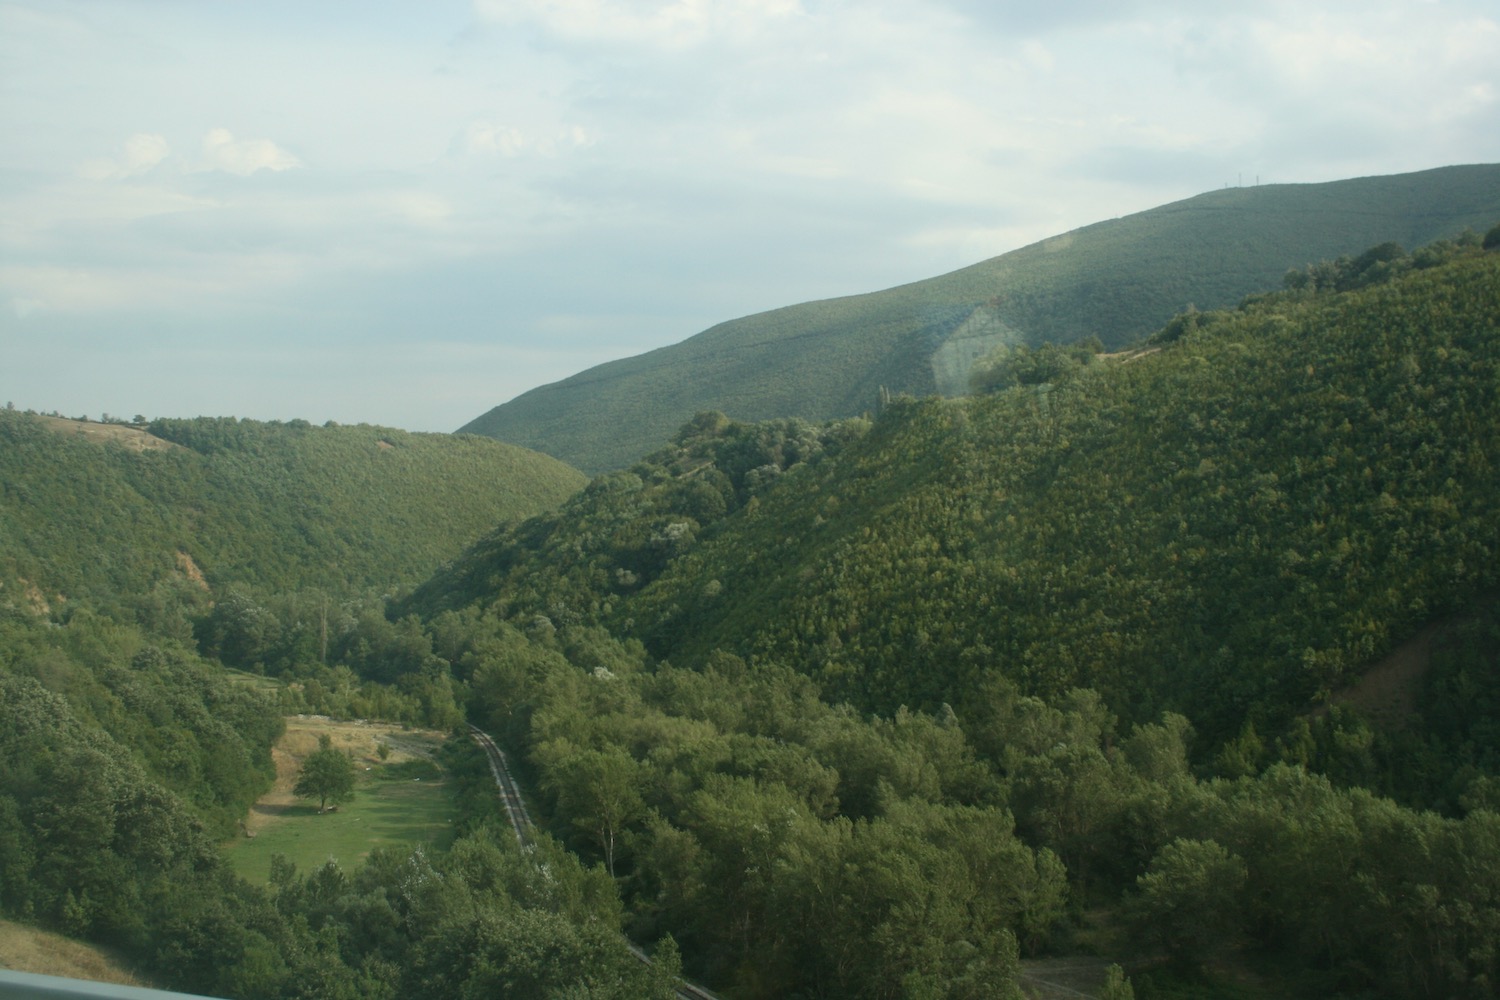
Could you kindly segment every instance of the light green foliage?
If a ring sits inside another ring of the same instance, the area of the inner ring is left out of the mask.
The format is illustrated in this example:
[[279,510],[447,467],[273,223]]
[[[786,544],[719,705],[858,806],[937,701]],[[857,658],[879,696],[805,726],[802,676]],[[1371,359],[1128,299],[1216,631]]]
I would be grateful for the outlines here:
[[[0,582],[0,602],[20,602],[21,595],[8,589],[23,578],[55,604],[57,594],[101,608],[164,618],[193,613],[208,596],[187,577],[179,552],[187,555],[216,589],[235,584],[280,589],[323,587],[341,590],[415,583],[498,521],[524,517],[552,507],[583,483],[581,475],[553,460],[481,437],[417,434],[379,427],[311,427],[304,421],[266,423],[230,418],[154,421],[151,432],[182,447],[138,452],[51,431],[33,414],[0,410]],[[99,539],[113,539],[107,558],[98,558]]]
[[1098,1000],[1135,1000],[1135,993],[1132,985],[1121,967],[1115,963],[1106,968],[1106,978],[1098,994]]

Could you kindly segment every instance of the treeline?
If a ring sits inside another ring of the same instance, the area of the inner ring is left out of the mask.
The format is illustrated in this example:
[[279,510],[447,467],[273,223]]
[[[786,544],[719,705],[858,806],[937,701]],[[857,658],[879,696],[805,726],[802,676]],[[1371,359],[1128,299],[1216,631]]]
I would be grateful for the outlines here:
[[398,614],[428,614],[498,600],[509,615],[545,618],[544,628],[596,620],[615,608],[616,598],[636,592],[734,512],[750,506],[786,472],[839,451],[866,431],[870,422],[859,418],[820,426],[796,418],[752,424],[734,423],[718,412],[706,412],[682,427],[670,445],[625,470],[600,476],[558,508],[516,525],[501,525],[395,605]]
[[[440,612],[407,637],[449,673],[470,717],[508,744],[535,794],[534,815],[552,835],[523,851],[503,824],[484,760],[459,733],[444,755],[463,811],[450,849],[433,853],[380,850],[358,869],[329,864],[303,874],[279,863],[264,888],[235,882],[214,855],[201,809],[163,784],[173,766],[152,756],[163,731],[105,739],[89,721],[155,704],[114,694],[129,681],[202,670],[205,704],[240,700],[247,740],[266,746],[282,706],[195,665],[185,651],[129,649],[129,629],[111,648],[82,628],[71,641],[98,657],[98,673],[75,662],[71,701],[42,687],[62,677],[56,656],[23,658],[5,673],[0,853],[5,913],[121,945],[173,987],[232,997],[552,996],[667,997],[678,957],[691,975],[734,996],[1018,997],[1020,958],[1093,947],[1128,967],[1139,997],[1219,990],[1224,959],[1250,963],[1283,994],[1488,997],[1500,969],[1500,818],[1479,804],[1460,819],[1410,810],[1361,789],[1342,789],[1296,764],[1243,761],[1242,776],[1206,778],[1191,766],[1192,725],[1176,714],[1122,724],[1096,693],[1080,688],[1044,701],[993,673],[968,708],[871,714],[825,699],[812,679],[785,666],[718,653],[674,666],[593,626],[519,627],[494,610]],[[656,946],[663,963],[651,970],[626,953],[619,929]],[[17,617],[23,646],[59,629]]]
[[[1424,255],[1379,249],[1230,311],[1185,314],[1143,350],[1110,359],[1089,350],[1024,350],[995,359],[989,393],[964,401],[893,399],[873,421],[740,423],[703,413],[660,453],[595,481],[556,511],[496,529],[405,598],[274,551],[314,465],[337,458],[298,441],[335,430],[222,421],[156,429],[201,451],[155,452],[198,469],[167,510],[243,483],[242,531],[267,551],[237,578],[187,548],[209,588],[101,541],[155,536],[161,516],[117,499],[119,477],[158,478],[113,448],[39,473],[52,451],[20,414],[0,421],[29,461],[4,450],[7,525],[46,521],[24,505],[67,488],[104,503],[91,544],[44,534],[59,571],[17,544],[0,597],[0,901],[6,915],[120,945],[172,987],[233,997],[668,996],[676,963],[730,996],[1018,997],[1022,958],[1090,949],[1127,966],[1138,997],[1224,994],[1245,967],[1280,996],[1490,997],[1500,974],[1499,672],[1495,669],[1500,256],[1460,240]],[[457,730],[446,757],[463,814],[447,851],[375,853],[362,868],[276,869],[264,888],[233,880],[211,849],[268,781],[269,746],[290,710],[487,728],[515,754],[548,837],[524,851],[501,825],[484,762]],[[1395,725],[1360,716],[1337,693],[1395,643],[1434,623],[1431,655]],[[654,970],[630,957],[619,929],[659,949]],[[369,439],[377,463],[404,442]],[[343,551],[309,528],[317,552]]]
[[118,615],[158,616],[186,602],[190,611],[200,604],[203,587],[222,588],[234,583],[276,590],[315,586],[338,591],[411,586],[495,524],[547,510],[584,483],[580,474],[547,457],[475,436],[425,435],[372,426],[342,427],[215,418],[152,421],[147,430],[182,447],[137,451],[54,431],[33,414],[0,410],[0,553],[0,600],[55,610],[69,600]]
[[273,776],[269,746],[282,730],[281,716],[275,703],[227,680],[222,670],[169,641],[83,612],[63,626],[12,611],[0,612],[0,906],[9,916],[54,927],[79,936],[137,947],[152,933],[162,898],[215,879],[217,864],[212,838],[227,836]]

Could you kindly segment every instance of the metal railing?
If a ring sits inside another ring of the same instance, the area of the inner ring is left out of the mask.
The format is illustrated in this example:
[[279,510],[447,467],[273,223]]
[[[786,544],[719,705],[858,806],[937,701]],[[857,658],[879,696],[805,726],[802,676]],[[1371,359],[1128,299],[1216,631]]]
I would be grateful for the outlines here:
[[207,997],[142,987],[105,983],[0,969],[0,1000],[215,1000]]

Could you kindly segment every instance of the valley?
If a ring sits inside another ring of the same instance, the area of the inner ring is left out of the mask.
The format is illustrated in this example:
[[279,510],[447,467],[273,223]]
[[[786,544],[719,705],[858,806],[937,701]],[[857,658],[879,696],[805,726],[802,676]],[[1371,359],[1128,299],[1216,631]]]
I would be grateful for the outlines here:
[[[1488,997],[1500,975],[1500,621],[1493,595],[1500,591],[1500,228],[1405,249],[1384,243],[1299,267],[1234,304],[1177,311],[1136,342],[1003,343],[974,358],[965,397],[879,393],[869,413],[747,421],[704,408],[632,460],[588,480],[552,459],[477,437],[204,418],[147,425],[169,448],[139,450],[30,413],[0,412],[0,903],[6,919],[110,947],[155,983],[226,998],[586,995],[667,1000],[684,976],[728,1000],[843,997]],[[494,736],[536,824],[521,845],[472,726]],[[352,769],[353,789],[291,794],[324,750]]]

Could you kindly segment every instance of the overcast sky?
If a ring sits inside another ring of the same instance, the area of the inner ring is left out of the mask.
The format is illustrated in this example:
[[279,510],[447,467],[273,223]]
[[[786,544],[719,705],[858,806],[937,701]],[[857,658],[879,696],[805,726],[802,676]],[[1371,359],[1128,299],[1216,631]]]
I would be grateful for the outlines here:
[[868,291],[944,273],[1063,231],[1232,184],[1311,182],[1500,160],[1500,6],[1493,0],[1377,0],[1220,5],[1188,0],[332,0],[0,2],[0,403],[66,415],[295,417],[449,431],[521,392],[604,361],[677,342],[722,320],[805,300]]

